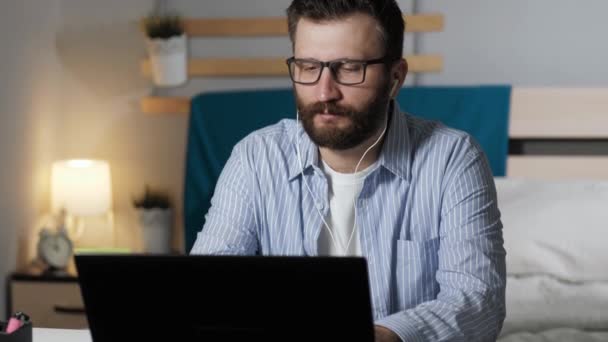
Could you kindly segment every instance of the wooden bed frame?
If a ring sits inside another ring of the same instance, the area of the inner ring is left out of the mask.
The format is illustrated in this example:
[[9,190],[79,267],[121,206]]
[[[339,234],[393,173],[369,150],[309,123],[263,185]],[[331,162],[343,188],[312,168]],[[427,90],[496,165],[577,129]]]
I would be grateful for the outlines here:
[[[608,88],[516,88],[512,91],[509,135],[511,139],[533,140],[538,139],[554,139],[566,141],[574,139],[579,140],[592,140],[596,139],[608,141]],[[515,178],[556,179],[608,179],[608,150],[605,156],[571,156],[513,155],[509,156],[507,164],[507,176]]]

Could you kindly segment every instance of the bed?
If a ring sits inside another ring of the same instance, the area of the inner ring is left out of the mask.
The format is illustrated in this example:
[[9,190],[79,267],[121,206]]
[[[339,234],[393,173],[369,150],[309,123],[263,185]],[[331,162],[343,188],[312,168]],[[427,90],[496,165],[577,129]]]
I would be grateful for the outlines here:
[[[505,342],[534,341],[608,341],[608,252],[605,246],[608,239],[608,151],[595,155],[509,155],[506,178],[496,178],[499,206],[503,216],[505,247],[507,251],[507,315],[499,341]],[[608,139],[608,90],[599,88],[589,89],[523,88],[513,90],[510,125],[510,138],[515,139],[556,141],[563,140],[588,142]]]

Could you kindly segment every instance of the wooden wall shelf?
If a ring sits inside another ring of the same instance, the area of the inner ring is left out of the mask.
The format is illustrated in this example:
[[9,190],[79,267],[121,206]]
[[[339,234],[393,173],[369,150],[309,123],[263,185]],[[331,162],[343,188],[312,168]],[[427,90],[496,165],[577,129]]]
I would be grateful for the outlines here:
[[[258,18],[193,18],[185,20],[185,25],[186,33],[192,37],[236,37],[283,36],[288,34],[287,21],[285,17],[274,17]],[[425,14],[423,15],[405,15],[404,18],[406,22],[406,32],[438,32],[444,30],[444,17],[440,14]]]
[[[186,34],[192,38],[213,37],[249,37],[284,36],[288,34],[286,17],[257,17],[255,18],[188,18],[184,19]],[[189,78],[204,77],[288,77],[288,71],[285,62],[286,57],[252,58],[190,58],[188,65],[188,74]],[[146,97],[141,100],[141,109],[143,113],[152,114],[189,114],[190,99],[185,97]],[[417,15],[405,15],[406,27],[406,32],[418,33],[423,32],[438,32],[443,30],[445,25],[443,14],[419,14]],[[411,55],[405,57],[408,61],[410,73],[440,72],[443,68],[443,59],[441,55]],[[147,77],[152,77],[150,62],[146,59],[141,62],[140,68],[143,75]]]

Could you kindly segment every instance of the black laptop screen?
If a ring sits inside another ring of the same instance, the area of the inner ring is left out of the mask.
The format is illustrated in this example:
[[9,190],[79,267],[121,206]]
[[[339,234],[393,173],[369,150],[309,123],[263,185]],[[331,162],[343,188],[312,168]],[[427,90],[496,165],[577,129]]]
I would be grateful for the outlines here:
[[76,255],[76,261],[81,289],[94,342],[147,340],[196,341],[373,341],[373,329],[366,261],[362,258],[296,257],[185,256],[114,255]]

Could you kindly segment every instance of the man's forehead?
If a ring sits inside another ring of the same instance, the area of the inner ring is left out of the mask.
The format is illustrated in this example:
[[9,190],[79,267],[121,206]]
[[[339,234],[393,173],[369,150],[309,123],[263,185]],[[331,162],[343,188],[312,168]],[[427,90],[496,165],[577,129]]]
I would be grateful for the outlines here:
[[360,50],[364,53],[366,52],[374,54],[380,49],[383,49],[384,45],[380,26],[376,19],[369,15],[360,13],[329,20],[316,20],[308,18],[301,18],[297,24],[294,40],[294,52],[304,52],[340,49],[350,51],[355,51]]
[[370,15],[365,13],[356,12],[354,13],[334,18],[326,19],[318,19],[306,17],[301,17],[296,26],[296,33],[301,29],[308,29],[318,27],[335,27],[343,25],[350,25],[362,30],[380,30],[381,33],[380,23],[375,18]]

